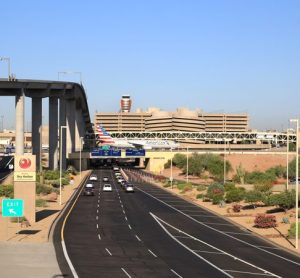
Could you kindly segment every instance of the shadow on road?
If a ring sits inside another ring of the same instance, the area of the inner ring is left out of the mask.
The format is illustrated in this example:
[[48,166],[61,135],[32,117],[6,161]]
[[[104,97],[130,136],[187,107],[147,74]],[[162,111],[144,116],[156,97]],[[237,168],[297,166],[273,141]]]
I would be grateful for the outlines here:
[[47,209],[40,211],[36,213],[36,222],[38,222],[52,215],[53,214],[57,213],[60,210],[52,210]]

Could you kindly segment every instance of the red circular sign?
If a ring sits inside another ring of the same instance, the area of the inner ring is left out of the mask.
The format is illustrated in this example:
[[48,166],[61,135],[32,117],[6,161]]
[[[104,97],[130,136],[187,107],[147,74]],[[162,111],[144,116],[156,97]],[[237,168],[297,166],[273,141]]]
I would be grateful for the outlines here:
[[29,168],[31,165],[31,161],[28,157],[28,159],[22,158],[21,160],[20,158],[19,164],[20,168],[25,169]]

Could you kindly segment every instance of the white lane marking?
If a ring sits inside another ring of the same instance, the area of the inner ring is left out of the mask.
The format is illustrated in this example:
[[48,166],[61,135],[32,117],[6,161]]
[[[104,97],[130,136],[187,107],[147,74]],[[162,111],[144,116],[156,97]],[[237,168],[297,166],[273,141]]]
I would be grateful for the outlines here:
[[224,231],[224,233],[228,234],[241,235],[252,236],[254,235],[248,232],[243,232],[245,233],[240,232],[242,233],[234,232],[228,232]]
[[192,214],[188,216],[195,217],[200,217],[215,218],[219,218],[219,216],[207,215],[200,214],[202,215],[198,214],[194,215],[193,216]]
[[246,272],[242,271],[230,270],[223,270],[227,272],[239,273],[253,275],[258,276],[256,275],[265,276],[271,276],[270,274],[264,273],[260,273]]
[[112,254],[107,247],[106,249],[105,247],[105,249],[110,256],[112,256]]
[[99,209],[99,204],[97,206]]
[[201,222],[208,225],[217,225],[226,226],[230,226],[235,228],[237,227],[232,224],[222,223],[207,222]]
[[99,233],[98,236],[99,240],[101,240],[101,237]]
[[171,234],[161,223],[161,222],[175,230],[185,235],[190,237],[196,241],[200,242],[207,246],[232,258],[247,265],[259,270],[263,272],[263,273],[267,273],[271,275],[272,276],[277,277],[281,277],[277,275],[264,269],[257,266],[239,258],[212,245],[193,236],[173,226],[150,212],[150,214],[156,221],[165,231],[171,237],[175,240],[181,245],[200,258],[204,259],[207,262],[219,270],[223,272],[225,272],[213,264],[206,260],[191,249],[187,246],[182,243]]
[[123,268],[120,269],[127,275],[127,277],[131,278],[131,277],[127,271]]
[[176,238],[191,239],[193,239],[188,236],[173,236]]
[[132,230],[132,227],[128,224],[129,229]]
[[177,272],[172,269],[170,269],[172,273],[179,277],[180,278],[184,278],[177,273]]
[[97,213],[98,215],[99,211],[97,208]]
[[96,216],[96,220],[98,220],[98,216]]
[[168,204],[152,195],[137,187],[136,188],[136,189],[153,198],[171,208],[190,219],[197,223],[217,232],[222,234],[235,240],[240,242],[257,249],[287,261],[300,266],[300,263],[299,263],[283,257],[279,255],[263,249],[259,247],[240,239],[236,238],[235,237],[218,230],[203,223],[194,218],[180,210]]
[[96,225],[97,229],[99,229],[99,225],[98,224]]
[[127,217],[125,215],[125,220],[128,221]]
[[71,261],[67,252],[66,246],[64,241],[61,241],[62,246],[64,255],[66,259],[70,269],[74,277],[75,278],[79,278],[79,276],[78,276],[74,267]]
[[136,235],[134,236],[138,239],[137,240],[141,242],[141,239]]
[[226,255],[224,253],[220,252],[207,251],[197,250],[193,250],[194,252],[201,253],[215,254]]
[[124,208],[123,210],[122,210],[125,215],[125,213]]
[[275,247],[261,246],[257,246],[257,247],[269,249],[279,250],[283,250],[281,248]]
[[150,254],[152,254],[156,259],[157,257],[157,256],[154,252],[149,249],[148,250]]

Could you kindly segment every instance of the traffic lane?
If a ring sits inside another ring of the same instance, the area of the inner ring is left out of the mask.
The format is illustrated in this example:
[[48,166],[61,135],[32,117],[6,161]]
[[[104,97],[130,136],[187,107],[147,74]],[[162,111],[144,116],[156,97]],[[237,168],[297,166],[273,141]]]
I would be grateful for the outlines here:
[[[100,209],[100,221],[101,241],[106,247],[118,263],[121,268],[126,269],[127,273],[132,277],[174,277],[174,274],[171,272],[169,267],[160,259],[153,256],[145,246],[143,243],[138,240],[129,225],[129,223],[125,218],[127,214],[123,212],[116,188],[114,186],[114,192],[106,192],[101,196]],[[123,258],[128,258],[125,262]],[[109,181],[113,184],[114,184],[114,181]]]
[[[226,275],[221,272],[202,260],[196,257],[169,237],[157,224],[154,219],[150,216],[149,212],[156,209],[161,211],[161,205],[156,202],[149,207],[149,200],[145,200],[142,193],[138,191],[134,193],[121,192],[121,197],[130,222],[133,230],[147,247],[153,251],[156,255],[168,264],[170,268],[183,277],[226,277]],[[166,208],[167,213],[174,213],[167,208]]]
[[[121,213],[117,206],[116,191],[110,192],[102,192],[102,184],[100,183],[95,190],[96,194],[96,198],[88,196],[89,197],[80,196],[77,203],[68,220],[65,230],[65,240],[70,258],[80,278],[81,277],[126,277],[127,273],[131,277],[175,277],[166,264],[160,260],[158,260],[151,255],[145,247],[142,250],[137,241],[128,240],[124,235],[129,234],[129,230],[128,226],[123,231],[118,224],[120,220],[119,217]],[[109,224],[107,229],[102,232],[104,227],[101,224],[101,220],[109,210],[101,211],[101,205],[106,208],[112,207],[111,212],[118,212],[107,216],[114,223],[110,227],[113,231],[109,231]],[[97,172],[98,177],[104,176]],[[111,202],[114,198],[115,202]]]
[[[243,242],[233,234],[220,233],[224,227],[216,228],[206,224],[201,224],[202,221],[198,219],[194,220],[171,208],[172,205],[167,205],[154,199],[145,193],[142,203],[146,203],[148,198],[152,199],[150,210],[154,211],[157,207],[156,202],[162,206],[160,210],[156,210],[157,214],[163,217],[163,219],[179,228],[184,230],[208,243],[213,245],[244,260],[269,271],[279,273],[280,276],[287,277],[294,277],[295,273],[300,270],[299,265],[300,262],[299,257],[295,256],[288,252],[278,249],[273,250],[274,246],[261,239],[243,232],[244,237]],[[155,193],[157,197],[171,195],[175,198],[177,197],[159,188],[147,184],[147,185],[138,185],[147,191],[148,187],[154,196]],[[175,209],[186,211],[192,211],[193,215],[198,210],[200,215],[205,212],[209,214],[209,212],[205,210],[187,202],[185,207],[183,206]],[[166,208],[173,210],[174,214],[163,214]],[[265,247],[263,251],[250,245],[261,246]],[[283,259],[291,260],[294,262],[289,262]],[[281,258],[277,257],[276,255],[283,257]],[[282,268],[282,266],[286,267],[287,269]]]

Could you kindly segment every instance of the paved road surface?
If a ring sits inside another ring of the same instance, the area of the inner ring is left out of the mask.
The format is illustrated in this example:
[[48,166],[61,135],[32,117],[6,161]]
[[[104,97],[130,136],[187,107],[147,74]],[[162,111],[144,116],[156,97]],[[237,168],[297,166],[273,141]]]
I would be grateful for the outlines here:
[[[116,182],[109,170],[95,170],[100,180],[96,184],[96,196],[86,197],[81,195],[69,217],[65,227],[65,240],[69,256],[79,277],[245,277],[298,277],[300,272],[300,258],[282,250],[254,236],[248,230],[243,230],[224,220],[198,207],[156,187],[148,184],[137,184],[135,194],[125,193]],[[108,176],[113,186],[113,192],[101,192],[102,176]]]

